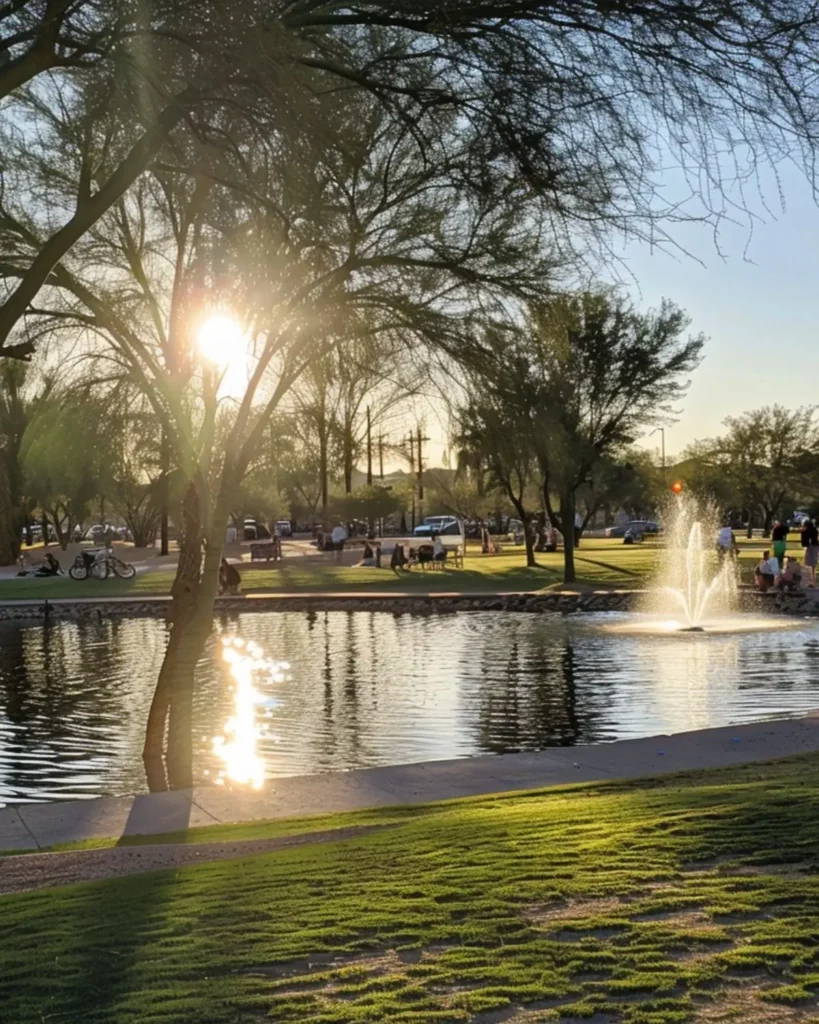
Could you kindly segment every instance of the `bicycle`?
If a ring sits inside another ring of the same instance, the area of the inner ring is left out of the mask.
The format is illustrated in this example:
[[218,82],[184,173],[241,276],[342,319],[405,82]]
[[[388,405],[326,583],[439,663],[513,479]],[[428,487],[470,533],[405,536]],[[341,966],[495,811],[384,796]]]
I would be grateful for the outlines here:
[[123,579],[132,579],[136,574],[136,568],[115,556],[110,548],[102,548],[93,550],[80,552],[76,557],[74,563],[68,571],[71,578],[77,580],[82,580],[90,577],[99,580],[104,580],[111,574]]

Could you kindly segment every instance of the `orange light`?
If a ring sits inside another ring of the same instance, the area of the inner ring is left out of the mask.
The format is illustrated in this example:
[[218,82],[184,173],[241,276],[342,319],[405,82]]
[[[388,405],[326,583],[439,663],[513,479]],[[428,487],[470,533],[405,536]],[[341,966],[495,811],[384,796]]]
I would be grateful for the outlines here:
[[679,481],[675,481],[671,486],[672,493],[679,494],[683,491],[683,483]]

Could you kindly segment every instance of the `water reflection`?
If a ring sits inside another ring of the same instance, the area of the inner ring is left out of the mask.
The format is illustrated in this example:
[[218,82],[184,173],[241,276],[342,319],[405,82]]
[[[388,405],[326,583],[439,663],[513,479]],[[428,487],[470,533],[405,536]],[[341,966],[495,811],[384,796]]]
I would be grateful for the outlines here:
[[214,736],[212,742],[214,754],[224,765],[214,780],[217,785],[224,785],[226,780],[260,790],[265,777],[265,762],[258,752],[258,742],[263,735],[273,735],[269,727],[262,728],[259,723],[261,714],[269,719],[281,703],[276,697],[265,698],[255,685],[256,680],[264,680],[270,685],[281,684],[285,679],[285,671],[290,667],[287,663],[265,659],[263,649],[251,640],[246,644],[240,636],[222,637],[221,659],[229,671],[234,708],[224,727],[224,735]]
[[[596,618],[567,620],[545,616],[483,613],[442,617],[414,617],[405,614],[332,612],[315,614],[242,614],[219,619],[198,675],[194,721],[196,780],[228,786],[261,786],[263,777],[574,744],[738,722],[819,706],[819,635],[813,625],[791,632],[651,637],[604,631]],[[166,640],[165,624],[153,619],[0,627],[0,801],[64,799],[145,789],[141,755],[142,733]],[[271,664],[268,657],[287,657],[290,670]]]

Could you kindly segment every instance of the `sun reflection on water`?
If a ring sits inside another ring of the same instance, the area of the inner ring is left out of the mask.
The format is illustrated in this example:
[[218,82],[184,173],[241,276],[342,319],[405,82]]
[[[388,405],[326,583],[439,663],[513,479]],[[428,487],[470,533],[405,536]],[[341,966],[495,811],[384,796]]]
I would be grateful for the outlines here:
[[223,735],[213,737],[212,743],[214,752],[224,765],[215,783],[223,786],[226,780],[259,789],[263,786],[265,774],[265,761],[257,752],[258,742],[267,731],[258,725],[259,707],[264,706],[268,718],[280,702],[274,698],[264,696],[257,688],[257,683],[275,684],[284,681],[288,663],[265,658],[262,648],[253,642],[245,643],[240,637],[223,637],[221,655],[234,685],[234,713],[226,722]]

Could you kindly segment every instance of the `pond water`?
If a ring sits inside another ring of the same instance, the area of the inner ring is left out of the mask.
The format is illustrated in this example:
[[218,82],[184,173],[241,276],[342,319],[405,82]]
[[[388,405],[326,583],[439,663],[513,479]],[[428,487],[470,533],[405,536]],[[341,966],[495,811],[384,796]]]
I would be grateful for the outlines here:
[[[268,777],[605,741],[797,714],[819,706],[819,627],[801,622],[788,629],[715,634],[651,635],[610,629],[623,620],[613,615],[573,617],[507,613],[476,613],[430,617],[363,612],[251,613],[217,619],[207,656],[200,667],[195,712],[195,773],[198,783],[236,786],[250,759]],[[144,725],[166,640],[166,625],[155,619],[112,619],[101,623],[5,624],[0,627],[0,803],[61,800],[145,790],[140,750]],[[225,727],[237,714],[236,678],[224,660],[223,638],[240,637],[265,658],[287,660],[289,668],[252,672],[252,688],[240,695],[238,738]],[[223,753],[232,746],[243,766]]]

